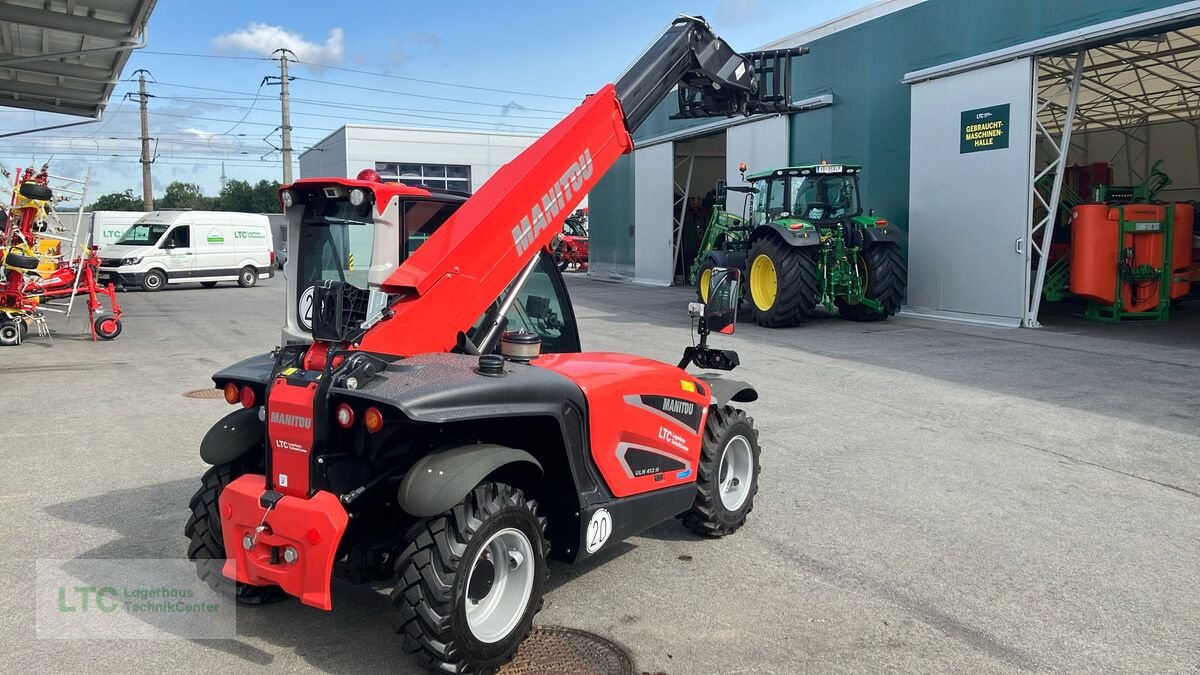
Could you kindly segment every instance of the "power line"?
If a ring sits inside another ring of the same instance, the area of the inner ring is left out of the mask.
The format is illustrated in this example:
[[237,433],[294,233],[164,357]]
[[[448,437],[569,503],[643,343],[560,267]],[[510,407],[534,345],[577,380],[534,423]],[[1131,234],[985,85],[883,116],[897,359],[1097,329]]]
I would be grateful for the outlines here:
[[[405,92],[342,83],[318,80],[311,78],[295,77],[296,80],[331,86],[348,88],[379,93],[408,96],[470,105],[474,105],[504,109],[509,107],[505,104],[495,104],[473,101]],[[569,111],[535,108],[521,106],[522,110],[551,113],[567,114]]]
[[[497,113],[461,111],[442,109],[412,108],[358,104],[353,105],[332,103],[311,99],[306,99],[291,97],[292,103],[322,107],[356,110],[363,110],[388,114],[393,114],[397,111],[423,112],[441,114],[451,114],[461,116],[487,117],[507,119],[522,119],[556,121],[562,120],[562,116],[532,115],[514,115],[501,112]],[[253,100],[253,97],[245,96],[227,97],[177,96],[156,95],[155,98],[166,100],[174,100],[203,103],[211,101],[236,101]],[[243,106],[221,103],[212,103],[208,105],[236,108]]]

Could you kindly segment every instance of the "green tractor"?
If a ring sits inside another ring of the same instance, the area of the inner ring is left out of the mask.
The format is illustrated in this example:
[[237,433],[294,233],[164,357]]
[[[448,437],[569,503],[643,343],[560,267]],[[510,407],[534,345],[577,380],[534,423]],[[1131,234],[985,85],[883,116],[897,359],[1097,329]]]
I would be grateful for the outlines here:
[[[906,284],[906,263],[898,243],[904,234],[894,225],[863,211],[859,199],[858,180],[861,166],[823,164],[782,168],[746,175],[742,164],[743,178],[751,185],[742,187],[717,184],[716,204],[689,275],[702,301],[706,298],[714,267],[740,268],[746,276],[747,299],[756,322],[769,328],[800,324],[821,305],[847,319],[857,321],[879,321],[895,314],[900,307]],[[741,217],[724,209],[728,191],[745,192],[748,198]]]

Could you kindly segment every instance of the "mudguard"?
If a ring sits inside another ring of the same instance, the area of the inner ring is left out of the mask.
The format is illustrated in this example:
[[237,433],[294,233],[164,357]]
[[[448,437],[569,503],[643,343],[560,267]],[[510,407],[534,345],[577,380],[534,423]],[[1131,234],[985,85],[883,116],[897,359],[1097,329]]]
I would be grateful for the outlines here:
[[492,472],[509,464],[520,463],[530,464],[541,474],[542,466],[533,456],[522,450],[491,444],[478,444],[452,448],[427,455],[419,460],[404,477],[398,490],[398,505],[406,512],[416,517],[432,517],[448,510],[458,503]]
[[264,436],[263,423],[259,420],[257,409],[246,409],[242,408],[227,415],[214,425],[206,434],[201,443],[200,450],[201,459],[212,465],[226,464],[243,455],[249,450],[262,443]]
[[725,378],[717,374],[704,373],[695,376],[699,379],[708,384],[717,405],[725,405],[731,401],[746,403],[758,400],[758,393],[752,386],[743,381]]
[[877,243],[888,242],[893,242],[898,243],[903,241],[904,235],[900,229],[894,226],[882,227],[862,228],[862,246],[865,248]]
[[714,250],[709,252],[709,257],[717,267],[742,269],[745,265],[746,251],[740,251]]
[[816,246],[820,244],[820,233],[810,225],[803,229],[793,230],[786,224],[777,222],[772,222],[756,228],[752,234],[751,240],[771,235],[773,233],[790,246],[799,247]]
[[265,387],[270,379],[271,372],[274,366],[275,358],[272,353],[265,353],[248,358],[231,365],[215,373],[212,378],[219,388],[227,382],[233,381],[243,384],[256,384]]

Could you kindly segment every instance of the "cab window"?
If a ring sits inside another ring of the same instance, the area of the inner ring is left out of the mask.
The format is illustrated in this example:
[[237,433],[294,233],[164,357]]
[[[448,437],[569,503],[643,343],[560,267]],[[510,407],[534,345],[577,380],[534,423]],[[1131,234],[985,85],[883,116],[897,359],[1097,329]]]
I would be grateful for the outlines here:
[[408,201],[403,203],[403,227],[405,244],[401,251],[401,261],[405,260],[422,244],[456,211],[460,204],[434,201]]
[[190,247],[190,226],[183,225],[173,229],[167,234],[162,243],[161,248],[186,248]]
[[767,208],[768,197],[767,190],[768,186],[766,180],[759,180],[754,183],[753,187],[757,191],[754,195],[753,207],[751,213],[751,223],[756,226],[767,223]]
[[[550,257],[542,255],[538,263],[507,312],[507,331],[522,330],[537,334],[542,342],[541,353],[565,353],[581,351],[574,315],[561,276]],[[480,325],[484,317],[480,317],[468,336],[477,343],[483,339]],[[496,300],[501,303],[511,291],[511,287]]]

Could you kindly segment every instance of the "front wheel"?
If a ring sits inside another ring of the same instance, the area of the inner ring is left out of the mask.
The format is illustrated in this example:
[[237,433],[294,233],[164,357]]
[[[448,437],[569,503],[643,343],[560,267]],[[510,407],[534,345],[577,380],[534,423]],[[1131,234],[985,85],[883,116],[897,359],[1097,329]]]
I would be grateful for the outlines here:
[[237,283],[241,288],[248,288],[252,287],[256,284],[258,277],[258,272],[254,267],[248,266],[240,270]]
[[700,266],[697,276],[697,297],[700,302],[707,303],[712,280],[712,274],[715,264],[710,258]]
[[0,346],[14,346],[20,344],[24,339],[27,333],[27,327],[24,321],[0,318]]
[[95,319],[93,326],[98,337],[105,340],[111,340],[120,335],[123,327],[120,320],[110,316],[106,317],[101,316]]
[[745,523],[758,489],[758,478],[760,473],[758,435],[752,420],[744,411],[728,406],[715,406],[710,409],[704,432],[701,454],[697,475],[697,493],[692,508],[681,515],[683,525],[697,534],[720,537],[733,533]]
[[459,505],[442,515],[420,521],[410,530],[409,541],[399,559],[400,580],[390,598],[397,611],[396,632],[403,634],[405,651],[413,654],[428,669],[447,672],[491,672],[512,658],[522,640],[530,633],[534,615],[541,609],[549,545],[545,537],[545,519],[538,515],[536,502],[526,498],[522,491],[503,483],[487,482],[476,487]]
[[150,270],[144,276],[142,282],[142,289],[148,292],[156,292],[161,290],[164,286],[166,282],[166,278],[163,272],[159,270]]
[[765,327],[782,327],[798,325],[814,312],[816,304],[821,294],[817,266],[816,247],[793,247],[776,236],[767,236],[756,240],[751,246],[747,260],[749,297],[756,322]]
[[863,295],[881,304],[879,311],[872,309],[860,303],[843,298],[834,299],[840,316],[853,321],[880,321],[896,314],[900,307],[906,286],[907,270],[906,262],[898,245],[892,242],[881,242],[873,245],[859,253],[857,262],[860,272],[864,276],[863,285]]

